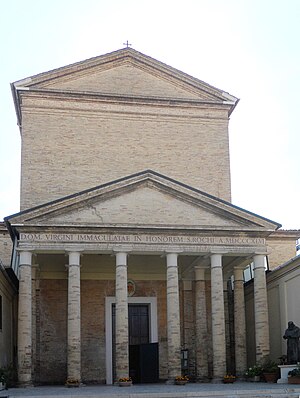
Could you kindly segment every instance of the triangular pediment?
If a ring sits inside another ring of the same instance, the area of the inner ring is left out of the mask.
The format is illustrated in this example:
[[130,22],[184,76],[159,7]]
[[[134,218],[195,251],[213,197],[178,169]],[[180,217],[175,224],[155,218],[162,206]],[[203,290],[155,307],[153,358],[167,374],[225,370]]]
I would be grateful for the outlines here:
[[34,76],[14,83],[15,89],[28,88],[39,90],[47,90],[47,92],[68,92],[90,94],[95,94],[133,97],[166,98],[180,99],[212,103],[226,104],[234,107],[238,99],[227,93],[152,58],[130,48],[126,48],[114,52]]
[[55,201],[6,218],[11,225],[93,227],[165,228],[182,229],[221,230],[272,231],[278,228],[279,224],[239,208],[233,205],[161,175],[152,171],[146,171],[73,195]]

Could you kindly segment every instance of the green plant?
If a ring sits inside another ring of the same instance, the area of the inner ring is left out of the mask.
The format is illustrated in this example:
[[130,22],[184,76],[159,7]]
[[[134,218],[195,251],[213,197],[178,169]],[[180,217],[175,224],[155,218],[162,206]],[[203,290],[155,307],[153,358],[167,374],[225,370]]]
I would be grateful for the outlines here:
[[275,361],[269,360],[268,360],[262,365],[263,373],[276,373],[278,370],[278,365]]
[[189,378],[186,376],[176,376],[175,380],[178,381],[187,381],[185,382],[189,381]]
[[68,378],[66,381],[65,385],[68,386],[78,386],[80,385],[80,381],[78,379]]
[[15,386],[17,378],[17,376],[16,371],[13,365],[7,365],[7,366],[0,368],[0,382],[1,382],[6,385],[7,389],[8,388]]
[[283,355],[278,358],[280,362],[278,363],[281,365],[286,365],[287,363],[287,355]]
[[292,377],[295,376],[300,376],[300,365],[298,365],[297,368],[295,368],[288,372],[288,375]]
[[245,376],[249,377],[260,376],[262,373],[262,367],[259,365],[256,364],[251,367],[249,367],[245,373]]
[[222,378],[225,379],[234,379],[237,377],[231,374],[227,374]]
[[123,377],[119,379],[119,382],[131,382],[132,381],[131,377]]

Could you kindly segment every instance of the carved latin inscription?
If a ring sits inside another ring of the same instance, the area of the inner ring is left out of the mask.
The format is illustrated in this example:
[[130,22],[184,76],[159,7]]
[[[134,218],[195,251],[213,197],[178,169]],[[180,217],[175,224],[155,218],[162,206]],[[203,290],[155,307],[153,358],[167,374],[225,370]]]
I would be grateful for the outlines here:
[[241,245],[245,246],[246,245],[265,245],[265,238],[241,237],[224,237],[202,236],[193,236],[146,234],[64,234],[30,233],[20,233],[20,241],[33,242],[65,242],[88,243],[126,243],[159,244],[166,244],[205,245],[232,245],[236,246]]

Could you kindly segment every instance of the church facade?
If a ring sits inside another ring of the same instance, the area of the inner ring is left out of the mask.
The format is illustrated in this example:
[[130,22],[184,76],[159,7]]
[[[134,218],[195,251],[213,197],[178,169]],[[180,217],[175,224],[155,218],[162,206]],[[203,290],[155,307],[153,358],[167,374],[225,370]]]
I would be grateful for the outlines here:
[[[5,218],[5,224],[13,242],[12,266],[19,280],[18,337],[18,376],[21,384],[42,383],[64,383],[67,379],[87,382],[111,384],[128,375],[136,382],[173,381],[177,375],[186,374],[198,381],[221,379],[228,371],[243,375],[247,367],[246,317],[244,287],[244,271],[252,263],[254,268],[253,321],[255,361],[262,361],[270,355],[270,342],[266,279],[266,257],[279,234],[279,224],[233,205],[231,199],[228,125],[230,116],[238,101],[235,97],[130,48],[117,51],[12,83],[12,89],[22,142],[21,191],[21,212]],[[296,238],[295,234],[286,234],[289,246]]]

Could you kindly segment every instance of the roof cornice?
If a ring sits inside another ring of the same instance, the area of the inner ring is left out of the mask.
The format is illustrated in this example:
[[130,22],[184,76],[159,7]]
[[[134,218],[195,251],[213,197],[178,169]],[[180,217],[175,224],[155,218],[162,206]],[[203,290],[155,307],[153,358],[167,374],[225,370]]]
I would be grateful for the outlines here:
[[141,53],[131,48],[125,48],[110,53],[95,57],[59,68],[32,76],[15,82],[11,84],[18,122],[21,127],[21,113],[19,92],[23,92],[26,90],[31,90],[46,82],[76,73],[81,73],[95,67],[122,61],[126,62],[128,60],[133,63],[143,64],[148,68],[159,71],[159,73],[163,74],[179,80],[194,89],[198,89],[207,94],[216,98],[216,102],[218,101],[229,107],[228,115],[230,115],[239,101],[239,99],[224,91],[219,89],[166,64],[151,57]]

